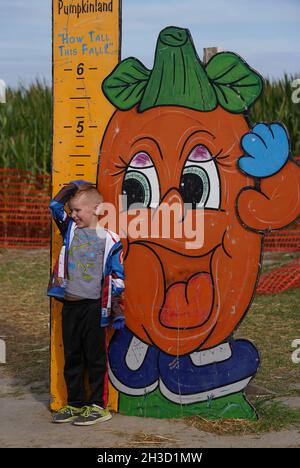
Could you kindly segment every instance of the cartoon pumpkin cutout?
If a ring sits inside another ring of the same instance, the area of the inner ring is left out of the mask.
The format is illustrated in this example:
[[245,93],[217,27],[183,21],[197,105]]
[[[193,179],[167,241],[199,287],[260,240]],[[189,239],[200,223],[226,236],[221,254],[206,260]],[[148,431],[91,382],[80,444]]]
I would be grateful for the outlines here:
[[[175,236],[132,238],[129,233],[123,244],[126,281],[126,329],[114,333],[109,349],[110,381],[119,393],[118,410],[124,414],[158,417],[175,417],[198,414],[213,418],[226,417],[253,418],[256,414],[242,393],[259,366],[259,356],[253,344],[246,340],[234,340],[232,334],[250,306],[258,280],[264,232],[285,226],[299,215],[300,171],[289,155],[289,143],[286,131],[279,122],[268,125],[261,123],[250,129],[245,112],[262,92],[263,80],[236,54],[224,52],[215,55],[205,67],[198,58],[189,31],[181,28],[169,27],[160,32],[152,72],[134,57],[122,61],[103,83],[103,92],[117,108],[107,127],[101,147],[98,186],[105,199],[118,207],[120,194],[127,194],[127,211],[130,216],[132,206],[137,203],[145,219],[153,219],[160,204],[190,204],[189,213],[192,219],[200,209],[203,215],[204,243],[199,248],[186,248],[188,238]],[[187,211],[183,209],[184,216],[176,221],[184,225]]]

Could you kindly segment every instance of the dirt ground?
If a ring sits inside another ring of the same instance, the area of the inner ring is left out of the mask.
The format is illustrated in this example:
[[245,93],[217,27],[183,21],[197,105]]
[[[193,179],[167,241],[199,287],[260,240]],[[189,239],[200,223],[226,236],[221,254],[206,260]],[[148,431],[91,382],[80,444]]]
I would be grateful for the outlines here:
[[219,448],[223,447],[246,448],[273,447],[300,448],[300,430],[295,429],[269,433],[262,435],[222,436],[204,432],[189,426],[179,420],[160,420],[149,418],[127,417],[115,413],[110,421],[89,427],[77,427],[70,424],[56,425],[51,422],[51,416],[48,408],[49,394],[38,394],[28,391],[18,396],[9,396],[9,391],[14,392],[15,386],[12,380],[1,378],[0,385],[7,388],[7,396],[0,399],[0,447],[6,448],[19,447],[32,447],[49,448],[53,447],[104,448],[205,448]]

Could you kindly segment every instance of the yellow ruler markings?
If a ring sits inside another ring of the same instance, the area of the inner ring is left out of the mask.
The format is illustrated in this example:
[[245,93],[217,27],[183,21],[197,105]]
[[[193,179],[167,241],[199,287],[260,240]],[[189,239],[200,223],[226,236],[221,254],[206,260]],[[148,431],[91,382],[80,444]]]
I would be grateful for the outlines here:
[[[120,23],[121,0],[84,2],[87,8],[83,8],[82,3],[70,0],[52,0],[52,8],[53,28],[52,32],[53,50],[53,133],[52,156],[52,189],[54,194],[65,184],[71,180],[82,179],[96,183],[99,148],[106,126],[114,110],[101,91],[101,83],[119,62],[121,36]],[[52,409],[57,410],[66,402],[66,390],[63,375],[63,354],[61,330],[61,304],[55,300],[51,300],[51,383]],[[52,267],[59,253],[61,242],[57,228],[53,224],[51,253]]]

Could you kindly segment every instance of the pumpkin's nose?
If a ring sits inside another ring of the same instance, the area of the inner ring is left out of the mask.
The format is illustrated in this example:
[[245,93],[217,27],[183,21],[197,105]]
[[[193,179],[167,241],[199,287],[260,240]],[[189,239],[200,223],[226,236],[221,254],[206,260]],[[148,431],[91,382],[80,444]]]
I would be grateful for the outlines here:
[[153,237],[158,237],[161,239],[183,239],[183,223],[185,215],[184,210],[184,203],[179,191],[172,187],[163,197],[160,204],[155,211],[152,218],[151,235],[155,233],[160,235]]
[[185,213],[184,210],[184,203],[182,198],[179,192],[176,188],[172,188],[165,194],[161,201],[160,207],[163,208],[163,205],[168,205],[169,209],[173,209],[175,213],[178,213],[178,217],[174,219],[178,222],[182,222],[184,218]]

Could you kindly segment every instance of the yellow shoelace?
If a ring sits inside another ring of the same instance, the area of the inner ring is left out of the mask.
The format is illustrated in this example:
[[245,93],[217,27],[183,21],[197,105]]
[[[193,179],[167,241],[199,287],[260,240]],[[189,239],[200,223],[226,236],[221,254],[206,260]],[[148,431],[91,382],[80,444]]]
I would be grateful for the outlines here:
[[69,410],[70,412],[74,411],[74,407],[70,406],[66,405],[68,406],[63,407],[60,411],[62,413],[67,413]]
[[86,406],[82,408],[81,416],[85,417],[89,417],[92,411],[96,411],[100,413],[101,411],[101,409],[93,406]]

